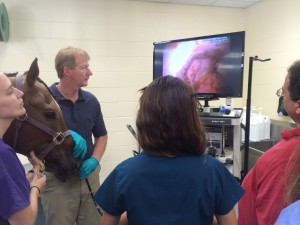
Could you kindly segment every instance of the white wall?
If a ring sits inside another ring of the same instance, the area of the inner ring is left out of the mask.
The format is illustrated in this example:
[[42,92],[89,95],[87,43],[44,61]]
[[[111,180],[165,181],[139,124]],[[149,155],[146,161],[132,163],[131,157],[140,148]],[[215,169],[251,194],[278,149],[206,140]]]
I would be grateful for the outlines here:
[[[218,8],[150,3],[121,0],[30,0],[3,0],[8,10],[11,33],[9,43],[0,42],[0,71],[10,72],[27,70],[32,60],[38,56],[41,78],[49,85],[53,82],[58,80],[54,68],[54,57],[60,48],[70,45],[85,49],[91,56],[90,64],[94,74],[91,78],[87,89],[96,95],[101,103],[105,121],[107,126],[109,138],[107,149],[102,161],[101,177],[104,178],[116,164],[132,155],[132,150],[137,149],[136,141],[126,128],[126,124],[131,124],[135,127],[135,118],[138,105],[139,94],[137,91],[151,82],[152,78],[152,60],[153,42],[189,37],[240,31],[249,27],[248,43],[264,37],[257,36],[254,24],[244,20],[252,18],[259,9],[259,5],[252,10]],[[251,53],[259,54],[254,47],[247,43],[247,50]],[[241,106],[241,100],[235,100],[236,106]],[[274,88],[280,87],[281,79]],[[287,63],[282,63],[282,68]],[[276,65],[275,60],[271,62]]]
[[281,118],[277,116],[278,97],[275,94],[276,90],[282,87],[285,77],[287,73],[287,69],[295,60],[300,59],[300,25],[299,27],[300,16],[299,12],[300,6],[300,1],[296,0],[264,0],[264,1],[246,10],[246,47],[245,51],[246,55],[245,61],[247,69],[245,75],[245,80],[247,81],[249,63],[249,56],[259,56],[259,58],[271,58],[271,61],[262,63],[258,62],[254,62],[253,66],[252,93],[252,106],[262,107],[264,114],[269,115],[272,119],[290,121],[289,117]]

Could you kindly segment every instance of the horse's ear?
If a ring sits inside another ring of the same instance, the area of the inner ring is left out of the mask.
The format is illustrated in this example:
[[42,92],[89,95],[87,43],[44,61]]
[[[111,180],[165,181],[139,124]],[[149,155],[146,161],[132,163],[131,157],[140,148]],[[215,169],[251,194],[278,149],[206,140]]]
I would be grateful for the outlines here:
[[31,65],[29,70],[27,74],[26,81],[29,86],[32,87],[34,84],[39,75],[39,71],[38,62],[37,64],[38,59],[36,58],[35,58]]

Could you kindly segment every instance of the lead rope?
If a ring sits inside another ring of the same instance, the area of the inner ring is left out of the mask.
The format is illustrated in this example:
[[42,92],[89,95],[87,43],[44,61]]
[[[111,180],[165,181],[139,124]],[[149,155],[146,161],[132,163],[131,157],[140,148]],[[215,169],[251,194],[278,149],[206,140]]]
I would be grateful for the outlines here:
[[100,215],[102,216],[101,208],[95,200],[94,195],[91,189],[91,187],[87,178],[85,180],[89,190],[90,194],[91,197]]
[[[88,178],[85,178],[86,183],[88,188],[88,190],[93,201],[95,205],[97,210],[102,217],[102,215],[101,208],[97,202],[95,200],[94,195],[91,188],[90,184],[88,180]],[[77,163],[76,166],[78,168],[78,170],[81,166],[80,164],[79,168],[78,167]]]

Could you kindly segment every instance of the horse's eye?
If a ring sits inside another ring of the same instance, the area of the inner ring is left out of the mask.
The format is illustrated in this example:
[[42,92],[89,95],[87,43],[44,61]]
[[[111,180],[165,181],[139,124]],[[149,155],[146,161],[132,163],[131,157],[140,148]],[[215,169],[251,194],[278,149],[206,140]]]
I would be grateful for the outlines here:
[[55,111],[47,111],[49,112],[45,112],[43,113],[46,118],[49,119],[53,120],[56,119],[56,115]]

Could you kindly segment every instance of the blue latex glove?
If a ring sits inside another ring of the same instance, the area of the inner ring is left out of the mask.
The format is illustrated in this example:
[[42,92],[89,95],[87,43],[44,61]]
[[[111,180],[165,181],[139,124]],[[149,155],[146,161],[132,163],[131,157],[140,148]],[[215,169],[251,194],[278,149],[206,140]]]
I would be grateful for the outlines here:
[[99,161],[95,158],[92,156],[91,158],[84,160],[80,168],[79,174],[80,178],[81,179],[85,179],[96,169],[99,164]]
[[74,131],[70,130],[69,131],[74,141],[75,145],[73,151],[73,157],[76,158],[81,157],[79,158],[83,159],[87,151],[87,147],[85,139],[83,139],[83,137]]

